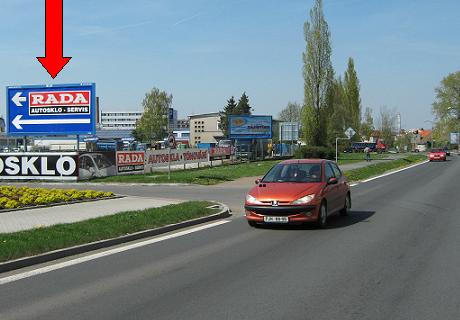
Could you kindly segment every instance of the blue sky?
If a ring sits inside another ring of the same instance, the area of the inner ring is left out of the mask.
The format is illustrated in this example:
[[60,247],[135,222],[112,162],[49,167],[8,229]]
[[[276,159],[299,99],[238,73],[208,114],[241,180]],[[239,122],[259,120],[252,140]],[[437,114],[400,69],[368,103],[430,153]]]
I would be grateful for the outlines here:
[[[74,58],[55,81],[51,79],[34,57],[44,55],[44,0],[1,0],[0,5],[0,86],[55,83],[96,82],[103,110],[139,110],[144,94],[154,86],[173,94],[175,106],[182,117],[192,114],[217,111],[223,107],[230,96],[239,96],[246,90],[256,114],[276,114],[290,101],[303,102],[302,53],[305,49],[303,26],[314,0],[95,0],[64,1],[64,54]],[[397,109],[402,115],[402,125],[407,128],[432,126],[424,120],[432,120],[431,105],[434,99],[434,89],[446,74],[460,70],[460,44],[458,40],[460,3],[456,0],[324,0],[324,11],[332,33],[334,67],[337,74],[342,74],[345,70],[348,57],[353,56],[361,83],[362,107],[372,107],[376,114],[381,106]],[[0,89],[0,102],[5,101],[5,91]],[[5,104],[0,103],[0,113],[5,115]]]

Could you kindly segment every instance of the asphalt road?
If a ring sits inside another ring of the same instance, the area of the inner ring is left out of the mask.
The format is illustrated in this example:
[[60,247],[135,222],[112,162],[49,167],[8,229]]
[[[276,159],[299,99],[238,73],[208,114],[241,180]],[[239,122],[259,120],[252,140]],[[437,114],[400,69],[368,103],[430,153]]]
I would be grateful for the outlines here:
[[[10,283],[0,286],[0,319],[234,319],[393,319],[459,319],[460,311],[460,199],[459,195],[460,159],[454,156],[450,162],[430,163],[357,186],[352,189],[354,211],[350,217],[331,219],[329,228],[325,230],[310,228],[250,228],[239,214],[228,223],[209,229]],[[221,196],[242,198],[241,189],[236,187],[230,190],[210,189],[209,198]],[[193,196],[191,191],[180,189],[181,196]]]

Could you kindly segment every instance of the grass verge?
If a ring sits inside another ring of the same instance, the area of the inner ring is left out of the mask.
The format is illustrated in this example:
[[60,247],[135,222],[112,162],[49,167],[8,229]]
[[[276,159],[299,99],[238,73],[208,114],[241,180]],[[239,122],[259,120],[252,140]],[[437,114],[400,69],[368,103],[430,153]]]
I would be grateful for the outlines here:
[[[365,161],[365,154],[363,153],[342,153],[340,154],[339,155],[338,164],[340,165]],[[374,160],[382,160],[387,158],[391,155],[387,154],[383,154],[373,153],[371,155],[371,159]]]
[[214,203],[202,201],[197,201],[138,211],[132,211],[104,217],[97,218],[70,224],[65,224],[14,233],[4,234],[0,234],[0,262],[3,262],[24,257],[36,255],[56,250],[98,241],[114,238],[128,234],[160,227],[206,216],[217,213],[220,210],[207,208]]
[[144,183],[184,183],[206,185],[213,185],[228,181],[232,181],[239,178],[246,177],[263,176],[271,167],[280,162],[279,160],[268,160],[270,161],[265,161],[249,163],[245,163],[230,165],[226,165],[214,167],[176,171],[171,172],[171,180],[168,180],[168,176],[167,173],[161,172],[156,172],[149,174],[136,175],[116,176],[92,180],[92,182],[97,182]]
[[374,164],[369,166],[357,169],[350,170],[343,172],[349,181],[359,181],[367,179],[384,173],[393,170],[409,166],[422,161],[426,160],[426,156],[422,155],[410,155],[406,157],[396,160]]

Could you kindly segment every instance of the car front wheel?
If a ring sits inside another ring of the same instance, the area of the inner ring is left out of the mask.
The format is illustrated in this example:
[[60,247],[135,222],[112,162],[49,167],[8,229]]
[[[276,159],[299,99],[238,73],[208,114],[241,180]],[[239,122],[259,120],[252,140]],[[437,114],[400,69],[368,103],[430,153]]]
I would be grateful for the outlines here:
[[340,210],[340,215],[343,216],[348,216],[350,212],[351,204],[351,199],[350,194],[347,194],[345,201],[344,207]]
[[318,215],[317,224],[318,228],[325,228],[327,224],[327,207],[325,202],[323,202],[320,207]]

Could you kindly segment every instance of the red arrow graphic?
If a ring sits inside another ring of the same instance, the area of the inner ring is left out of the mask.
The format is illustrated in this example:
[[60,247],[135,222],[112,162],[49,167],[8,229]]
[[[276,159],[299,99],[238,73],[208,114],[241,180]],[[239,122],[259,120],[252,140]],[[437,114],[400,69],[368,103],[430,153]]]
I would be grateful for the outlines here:
[[46,12],[45,35],[46,33],[45,46],[45,57],[37,57],[38,60],[47,71],[53,79],[57,76],[71,59],[71,57],[63,57],[63,0],[46,0],[45,8]]

